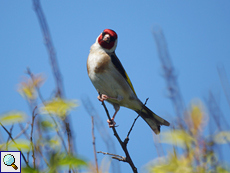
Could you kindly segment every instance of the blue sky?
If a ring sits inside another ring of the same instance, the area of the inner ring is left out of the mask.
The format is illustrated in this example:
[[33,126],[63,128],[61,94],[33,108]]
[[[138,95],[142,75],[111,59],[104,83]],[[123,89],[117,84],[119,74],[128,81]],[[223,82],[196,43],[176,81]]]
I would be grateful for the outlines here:
[[[93,150],[91,142],[91,120],[81,102],[81,98],[88,96],[106,125],[107,118],[103,109],[97,99],[97,93],[87,75],[86,62],[90,47],[101,32],[106,28],[110,28],[116,31],[118,35],[118,44],[116,52],[131,80],[138,96],[143,102],[149,97],[147,106],[170,122],[176,117],[170,101],[166,96],[166,86],[162,74],[161,66],[151,29],[155,26],[160,26],[165,34],[170,55],[178,76],[178,81],[186,106],[195,98],[203,99],[208,96],[209,90],[213,92],[228,122],[230,123],[229,108],[220,81],[217,70],[217,65],[223,65],[229,78],[230,70],[230,2],[226,0],[218,1],[209,0],[199,1],[167,0],[161,1],[157,0],[147,1],[80,1],[72,0],[66,1],[42,0],[41,4],[48,23],[63,78],[66,97],[70,99],[79,99],[80,106],[70,114],[76,139],[78,153],[89,160],[93,160]],[[1,81],[0,92],[0,114],[12,110],[23,110],[30,116],[30,111],[26,102],[17,92],[17,86],[27,67],[31,69],[33,73],[44,73],[47,79],[41,90],[44,98],[49,99],[54,89],[55,85],[47,54],[39,24],[33,8],[32,1],[24,1],[2,0],[0,4],[0,57],[1,61],[0,66],[1,71],[0,76]],[[157,157],[157,153],[154,144],[151,130],[143,120],[139,119],[131,135],[128,147],[134,162],[139,169],[149,161]],[[119,124],[118,131],[121,137],[125,137],[136,115],[134,111],[122,107],[115,120]],[[106,151],[105,146],[97,131],[96,134],[97,151]],[[129,172],[130,168],[126,163],[120,163],[122,172]],[[124,155],[120,147],[116,142],[117,154]],[[162,132],[169,129],[166,127],[162,127]],[[112,106],[108,106],[109,110],[113,112]],[[98,155],[100,161],[104,156]],[[112,131],[108,128],[109,132],[112,136]],[[166,151],[170,149],[167,145]],[[5,133],[1,129],[1,134]]]

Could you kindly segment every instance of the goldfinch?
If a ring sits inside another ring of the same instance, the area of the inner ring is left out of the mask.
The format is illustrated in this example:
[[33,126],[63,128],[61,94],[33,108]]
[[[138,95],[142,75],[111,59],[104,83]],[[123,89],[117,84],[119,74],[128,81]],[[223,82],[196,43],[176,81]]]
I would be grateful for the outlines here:
[[161,125],[170,126],[169,122],[158,116],[154,113],[141,102],[138,98],[135,91],[133,86],[125,70],[117,56],[116,57],[115,51],[117,44],[118,37],[115,31],[109,29],[105,29],[97,38],[95,43],[91,46],[89,55],[87,61],[87,69],[88,75],[91,81],[98,92],[101,93],[97,98],[101,101],[105,100],[112,104],[115,110],[113,117],[111,118],[112,122],[108,121],[110,127],[115,125],[114,119],[121,106],[123,106],[133,110],[139,114],[147,123],[153,131],[157,134],[159,134]]

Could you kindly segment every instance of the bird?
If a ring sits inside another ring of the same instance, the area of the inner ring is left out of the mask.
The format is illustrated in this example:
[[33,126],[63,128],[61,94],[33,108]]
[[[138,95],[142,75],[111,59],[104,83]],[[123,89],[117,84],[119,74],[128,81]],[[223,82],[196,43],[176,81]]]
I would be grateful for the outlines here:
[[170,123],[154,113],[146,106],[141,102],[136,93],[130,79],[127,74],[123,66],[117,56],[115,52],[117,46],[118,36],[114,30],[110,29],[104,29],[102,33],[96,38],[96,42],[91,46],[87,61],[87,70],[89,78],[99,94],[97,98],[100,102],[106,101],[113,105],[115,112],[112,117],[111,120],[107,120],[109,127],[114,127],[116,123],[115,123],[114,119],[118,112],[121,106],[131,109],[138,113],[145,121],[155,133],[155,134],[159,134],[161,125],[169,126]]

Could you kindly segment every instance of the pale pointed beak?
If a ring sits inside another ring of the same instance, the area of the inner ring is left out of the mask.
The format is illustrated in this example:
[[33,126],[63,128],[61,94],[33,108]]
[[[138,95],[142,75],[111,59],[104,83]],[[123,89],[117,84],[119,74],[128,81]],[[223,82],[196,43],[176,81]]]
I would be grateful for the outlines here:
[[103,38],[103,42],[104,41],[108,43],[110,42],[110,35],[109,34],[105,34]]

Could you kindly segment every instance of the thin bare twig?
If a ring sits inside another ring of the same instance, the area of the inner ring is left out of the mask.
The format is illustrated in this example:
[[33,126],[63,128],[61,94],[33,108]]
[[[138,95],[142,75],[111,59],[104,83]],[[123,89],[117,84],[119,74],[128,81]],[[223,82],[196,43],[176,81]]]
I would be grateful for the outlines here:
[[129,136],[135,124],[135,123],[139,117],[142,112],[143,109],[145,105],[146,105],[149,98],[147,98],[140,111],[138,115],[135,119],[128,133],[126,138],[129,138]]
[[15,140],[21,136],[22,134],[26,132],[26,131],[29,127],[29,123],[27,123],[25,128],[21,128],[21,132],[19,133],[17,133],[19,134],[15,136],[14,139]]
[[126,162],[126,158],[122,156],[110,153],[106,152],[105,152],[100,151],[96,153],[101,153],[105,155],[107,155],[114,156],[112,158],[117,160],[120,161]]
[[[84,106],[89,115],[94,117],[94,124],[102,139],[106,146],[107,151],[110,153],[116,153],[116,150],[113,138],[112,139],[111,135],[110,135],[108,130],[103,123],[102,119],[101,118],[98,114],[96,110],[92,104],[89,98],[84,96],[82,99],[83,106]],[[115,173],[120,172],[121,172],[120,168],[120,164],[117,162],[112,162],[111,165],[111,172]]]
[[35,157],[35,148],[34,150],[35,146],[34,148],[33,138],[33,134],[34,124],[35,118],[37,114],[35,114],[35,110],[37,109],[37,106],[36,106],[33,111],[32,116],[31,131],[30,138],[32,149],[32,153],[33,163],[34,169],[36,165],[35,162],[36,158]]
[[[129,164],[132,169],[134,173],[137,173],[138,172],[137,169],[134,164],[127,149],[127,143],[123,142],[122,141],[119,136],[115,128],[116,127],[112,127],[112,128],[114,135],[117,139],[122,148],[125,153],[126,156],[124,160],[122,160],[120,161],[127,162]],[[102,104],[106,112],[108,118],[111,122],[111,118],[110,116],[107,108],[104,102],[102,102]]]
[[71,154],[73,150],[73,143],[72,134],[70,129],[70,125],[68,121],[66,119],[64,123],[65,123],[65,125],[67,134],[68,146],[68,153]]
[[93,144],[94,154],[96,169],[97,173],[98,173],[98,162],[96,152],[96,145],[95,141],[94,128],[94,118],[95,117],[91,116],[92,126],[92,138]]
[[38,151],[45,162],[46,163],[48,167],[50,167],[49,163],[43,155],[40,149],[40,146],[38,150]]
[[[64,140],[58,129],[59,129],[59,127],[54,117],[50,114],[49,115],[53,121],[56,127],[55,129],[57,134],[61,140],[64,148],[66,152],[68,151]],[[36,90],[38,94],[38,96],[42,102],[42,103],[45,107],[45,100],[44,100],[42,95],[38,86],[35,86]],[[34,84],[34,76],[30,69],[31,68],[27,68],[27,73],[31,78]]]
[[[18,147],[17,146],[17,144],[13,138],[11,134],[4,126],[0,121],[0,124],[3,128],[8,134],[9,136],[19,151],[20,151],[22,150]],[[28,164],[28,163],[23,153],[21,152],[21,154],[23,158],[23,159],[28,167],[30,167]]]
[[[27,130],[23,130],[24,128],[22,124],[23,123],[19,123],[19,126],[22,131],[20,132],[24,132],[23,133],[28,140],[30,140],[30,138],[26,131]],[[29,123],[29,122],[28,121],[28,123]]]
[[154,133],[153,137],[154,143],[158,156],[159,157],[163,157],[164,155],[164,151],[160,142],[160,138],[159,135],[155,135]]
[[[10,138],[9,136],[6,143],[6,150],[8,150],[8,146]],[[12,134],[12,130],[13,130],[14,125],[13,123],[10,129],[10,134]]]

